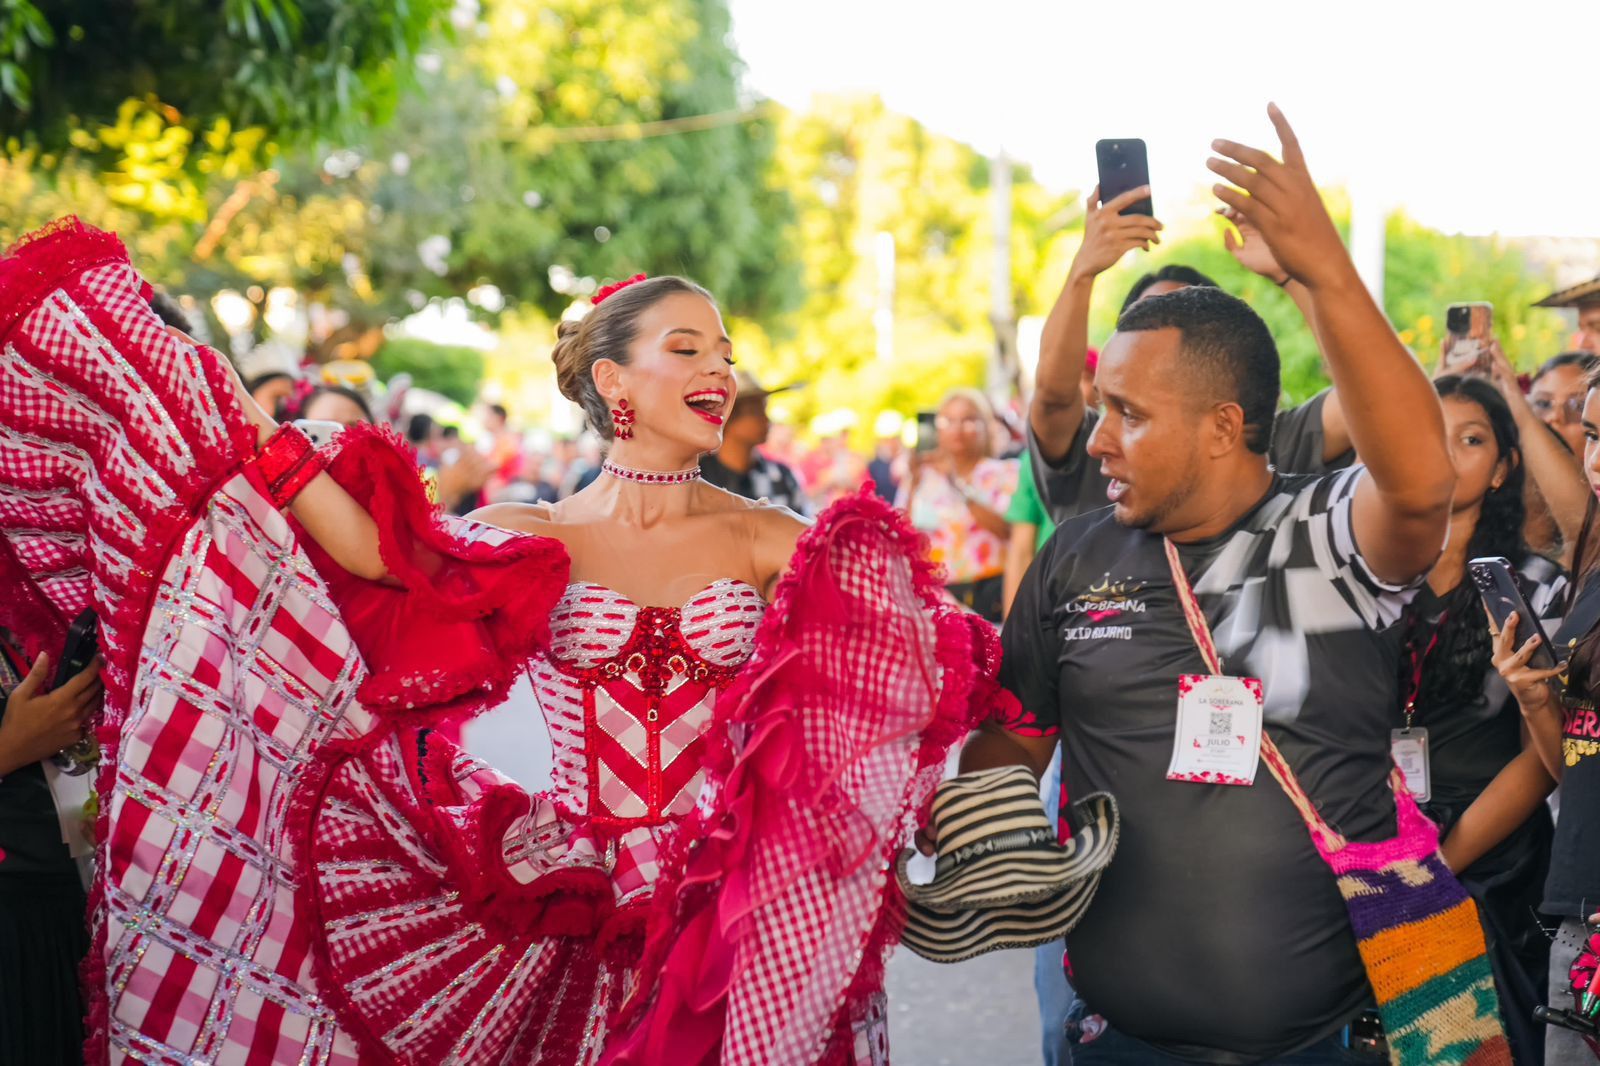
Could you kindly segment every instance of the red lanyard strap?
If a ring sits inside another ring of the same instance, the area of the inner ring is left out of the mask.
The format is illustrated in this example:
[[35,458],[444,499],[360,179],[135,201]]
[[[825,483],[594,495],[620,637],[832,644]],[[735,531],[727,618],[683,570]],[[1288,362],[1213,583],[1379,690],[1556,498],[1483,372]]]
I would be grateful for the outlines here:
[[[1263,725],[1260,749],[1261,758],[1293,804],[1322,850],[1329,853],[1342,849],[1347,842],[1324,821]],[[1208,670],[1215,675],[1222,675],[1221,660],[1206,619],[1190,584],[1175,545],[1168,539],[1163,540],[1173,580],[1188,626]]]

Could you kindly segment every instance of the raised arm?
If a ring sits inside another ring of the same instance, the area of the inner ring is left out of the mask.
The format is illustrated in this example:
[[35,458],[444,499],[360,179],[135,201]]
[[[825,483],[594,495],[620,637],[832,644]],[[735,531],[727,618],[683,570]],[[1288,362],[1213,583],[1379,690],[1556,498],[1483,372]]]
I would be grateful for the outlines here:
[[[1232,224],[1233,228],[1224,232],[1224,246],[1243,267],[1277,285],[1285,291],[1301,314],[1326,365],[1326,356],[1316,323],[1314,307],[1309,289],[1281,266],[1255,226],[1237,211],[1224,206],[1217,211]],[[1321,413],[1324,446],[1322,460],[1329,463],[1349,451],[1352,445],[1338,390],[1330,389],[1322,404]]]
[[1455,478],[1445,437],[1441,407],[1427,376],[1405,348],[1363,284],[1318,193],[1293,130],[1275,104],[1268,108],[1282,145],[1282,163],[1265,152],[1226,140],[1212,142],[1221,157],[1208,159],[1209,168],[1234,184],[1213,186],[1218,198],[1254,224],[1290,276],[1307,286],[1316,328],[1355,448],[1366,464],[1369,476],[1358,487],[1353,506],[1354,535],[1368,568],[1381,580],[1397,583],[1411,581],[1434,565],[1445,539]]
[[1496,341],[1490,346],[1492,379],[1506,400],[1519,430],[1521,449],[1527,471],[1547,505],[1561,535],[1565,566],[1570,567],[1575,564],[1572,556],[1587,509],[1590,491],[1579,460],[1537,415],[1523,392],[1515,370]]
[[1030,407],[1030,424],[1044,459],[1054,464],[1067,454],[1084,421],[1085,407],[1080,385],[1088,350],[1088,318],[1095,279],[1135,247],[1147,250],[1159,240],[1160,223],[1147,215],[1120,215],[1122,209],[1150,195],[1148,186],[1132,189],[1102,206],[1097,187],[1086,202],[1084,239],[1070,267],[1068,277],[1042,329],[1034,395]]
[[[304,529],[339,565],[352,574],[370,580],[381,580],[389,574],[381,559],[377,526],[367,511],[326,472],[315,477],[293,500],[290,511]],[[230,379],[246,416],[258,430],[258,444],[264,444],[279,425],[252,399],[230,363]],[[168,330],[187,343],[198,346],[196,341],[170,326]]]

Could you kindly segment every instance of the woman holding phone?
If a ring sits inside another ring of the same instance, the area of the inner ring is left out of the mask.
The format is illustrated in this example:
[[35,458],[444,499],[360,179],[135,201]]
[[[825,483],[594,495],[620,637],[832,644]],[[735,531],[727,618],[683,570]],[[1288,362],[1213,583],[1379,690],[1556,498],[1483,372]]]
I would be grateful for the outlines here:
[[[1544,776],[1561,784],[1560,816],[1556,823],[1548,874],[1538,910],[1560,924],[1549,957],[1547,1002],[1568,1006],[1568,972],[1587,936],[1584,922],[1600,900],[1600,716],[1596,712],[1596,698],[1600,691],[1600,526],[1592,503],[1577,544],[1573,599],[1561,626],[1550,635],[1551,650],[1559,661],[1557,667],[1541,669],[1532,664],[1540,642],[1538,636],[1528,637],[1514,614],[1494,635],[1493,660],[1519,707],[1531,746],[1517,761],[1524,783]],[[1583,467],[1592,494],[1600,492],[1600,392],[1591,376],[1582,414],[1584,433]],[[1545,1066],[1591,1063],[1595,1060],[1579,1034],[1552,1026],[1545,1033]]]
[[1541,1001],[1549,944],[1535,916],[1547,868],[1553,827],[1544,799],[1554,786],[1524,744],[1517,705],[1492,664],[1491,636],[1484,624],[1479,592],[1467,572],[1467,560],[1491,555],[1509,559],[1522,595],[1546,623],[1555,625],[1566,596],[1567,577],[1557,564],[1531,551],[1523,540],[1525,472],[1517,423],[1503,395],[1485,378],[1448,375],[1436,379],[1457,478],[1449,541],[1416,601],[1402,664],[1402,692],[1408,695],[1398,727],[1407,731],[1395,744],[1426,744],[1426,767],[1408,777],[1425,810],[1440,826],[1445,858],[1478,903],[1487,934],[1505,1026],[1519,1062],[1535,1062],[1541,1035],[1530,1014]]

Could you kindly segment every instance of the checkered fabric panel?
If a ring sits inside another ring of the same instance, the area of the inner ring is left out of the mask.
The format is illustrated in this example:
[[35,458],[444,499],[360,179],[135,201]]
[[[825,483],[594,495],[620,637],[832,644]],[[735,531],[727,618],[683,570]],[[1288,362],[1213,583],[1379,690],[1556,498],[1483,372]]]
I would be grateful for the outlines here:
[[[170,559],[149,620],[117,768],[108,843],[106,960],[113,1057],[139,1061],[206,1061],[297,1064],[354,1063],[354,1047],[313,985],[305,923],[297,918],[293,887],[304,873],[288,853],[284,836],[289,798],[321,744],[371,729],[371,717],[352,700],[364,670],[323,589],[277,511],[240,475],[225,485]],[[314,654],[292,658],[272,649],[304,645],[306,631],[321,634]]]
[[[939,697],[933,618],[920,606],[908,557],[887,547],[879,527],[863,522],[848,527],[830,541],[819,584],[839,590],[831,624],[800,626],[800,655],[786,676],[802,680],[796,695],[807,758],[817,783],[842,770],[815,803],[797,803],[777,825],[764,825],[753,843],[752,897],[775,901],[753,913],[729,1007],[722,1061],[729,1064],[818,1061],[843,1025],[859,1020],[840,1017],[846,994],[871,951],[884,949],[873,937],[881,919],[886,871],[884,849],[895,850],[910,812],[919,809],[938,777],[916,772],[920,725],[931,715]],[[840,876],[837,864],[853,859],[860,863]],[[826,848],[828,857],[818,864],[818,847]]]

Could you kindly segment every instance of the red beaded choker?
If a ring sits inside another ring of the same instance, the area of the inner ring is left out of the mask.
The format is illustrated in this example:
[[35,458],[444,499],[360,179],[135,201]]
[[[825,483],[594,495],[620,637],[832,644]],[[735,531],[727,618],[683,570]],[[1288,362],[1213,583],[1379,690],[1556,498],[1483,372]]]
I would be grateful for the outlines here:
[[619,466],[608,458],[602,462],[602,470],[620,479],[649,484],[662,484],[667,485],[687,483],[701,479],[701,471],[699,467],[673,472],[649,471],[636,470]]

